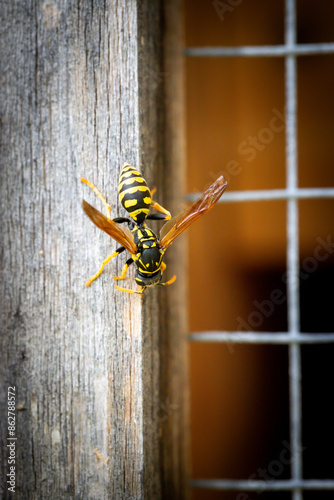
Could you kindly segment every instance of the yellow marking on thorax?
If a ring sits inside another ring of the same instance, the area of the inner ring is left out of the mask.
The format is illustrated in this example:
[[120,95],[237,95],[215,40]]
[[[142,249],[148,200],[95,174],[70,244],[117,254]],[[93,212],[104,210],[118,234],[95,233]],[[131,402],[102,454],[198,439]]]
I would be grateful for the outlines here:
[[140,273],[151,274],[151,275],[155,273],[160,270],[160,266],[158,267],[152,272],[153,271],[148,271],[144,269],[141,268],[140,271]]
[[[156,247],[156,243],[154,238],[152,237],[146,237],[148,238],[141,239],[142,244],[143,243],[143,248],[152,248]],[[144,243],[143,242],[144,242],[147,241],[154,242],[150,245],[148,245]]]

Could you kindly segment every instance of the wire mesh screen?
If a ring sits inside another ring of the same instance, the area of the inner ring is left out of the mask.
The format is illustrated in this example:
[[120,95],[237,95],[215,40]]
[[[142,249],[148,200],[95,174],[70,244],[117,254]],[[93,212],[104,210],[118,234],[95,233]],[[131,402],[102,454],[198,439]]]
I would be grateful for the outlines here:
[[[309,55],[334,53],[334,43],[296,44],[296,0],[285,0],[285,44],[277,46],[204,47],[187,48],[185,52],[186,57],[282,57],[285,61],[286,178],[286,188],[255,191],[228,192],[220,199],[221,203],[266,200],[287,200],[287,222],[286,226],[287,248],[287,300],[288,330],[280,332],[257,332],[209,331],[190,334],[190,342],[221,342],[247,344],[276,344],[287,345],[289,350],[289,382],[290,412],[289,417],[291,452],[295,458],[291,463],[291,479],[278,480],[267,482],[263,480],[252,480],[198,479],[191,481],[191,487],[221,490],[247,491],[257,491],[264,487],[268,491],[283,491],[291,493],[293,500],[301,500],[305,490],[316,490],[321,491],[334,490],[334,480],[322,479],[303,479],[302,434],[301,422],[302,410],[301,346],[307,344],[328,344],[334,342],[334,332],[302,333],[300,323],[299,270],[299,200],[306,199],[334,198],[334,188],[298,188],[297,96],[297,57]],[[188,199],[196,199],[192,195]]]

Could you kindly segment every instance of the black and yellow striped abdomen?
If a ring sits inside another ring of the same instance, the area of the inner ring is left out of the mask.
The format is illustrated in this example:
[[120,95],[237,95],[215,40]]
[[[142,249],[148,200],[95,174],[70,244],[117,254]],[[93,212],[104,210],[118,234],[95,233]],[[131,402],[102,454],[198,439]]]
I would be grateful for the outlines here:
[[140,173],[132,166],[128,164],[124,164],[120,175],[118,192],[121,204],[133,219],[137,225],[141,225],[145,220],[149,212],[150,206],[152,201],[151,194],[146,182]]

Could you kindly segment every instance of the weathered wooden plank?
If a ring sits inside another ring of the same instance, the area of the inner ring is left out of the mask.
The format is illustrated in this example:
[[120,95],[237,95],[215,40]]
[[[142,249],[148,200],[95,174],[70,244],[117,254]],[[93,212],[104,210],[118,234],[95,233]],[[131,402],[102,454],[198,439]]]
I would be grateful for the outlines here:
[[[2,3],[1,52],[1,217],[2,237],[0,298],[2,327],[1,341],[1,415],[5,415],[6,391],[8,385],[15,385],[17,392],[16,492],[20,498],[184,498],[186,489],[185,460],[185,428],[187,405],[182,388],[185,381],[183,300],[184,284],[180,278],[173,289],[149,290],[145,297],[123,294],[114,289],[112,276],[120,273],[125,257],[109,264],[102,276],[87,290],[84,284],[117,245],[88,222],[80,207],[82,196],[102,211],[101,203],[88,187],[79,183],[82,175],[96,184],[113,205],[113,215],[123,214],[117,196],[118,175],[122,163],[127,161],[141,167],[150,184],[159,186],[158,198],[169,203],[174,213],[182,188],[182,144],[176,130],[182,123],[182,109],[178,107],[182,74],[180,46],[174,37],[179,35],[178,2],[166,2],[165,12],[158,1],[58,1],[12,0]],[[6,420],[1,418],[1,476],[7,474]],[[171,267],[183,267],[183,244],[177,242],[170,251]],[[3,498],[11,498],[3,481],[0,486]],[[162,43],[164,33],[169,33],[164,53]],[[175,68],[171,58],[178,58]]]
[[[160,373],[160,456],[162,472],[162,486],[164,498],[173,499],[189,498],[188,482],[189,478],[189,399],[187,377],[188,373],[187,332],[187,289],[186,285],[187,267],[187,252],[186,237],[180,237],[173,244],[167,256],[167,263],[177,275],[177,280],[173,285],[173,291],[165,289],[161,304],[162,314],[160,318],[160,352],[161,356]],[[163,76],[165,95],[164,133],[165,155],[163,178],[164,182],[166,206],[170,209],[173,215],[184,209],[186,183],[185,176],[185,145],[184,100],[183,17],[182,2],[178,0],[164,3],[163,62]]]

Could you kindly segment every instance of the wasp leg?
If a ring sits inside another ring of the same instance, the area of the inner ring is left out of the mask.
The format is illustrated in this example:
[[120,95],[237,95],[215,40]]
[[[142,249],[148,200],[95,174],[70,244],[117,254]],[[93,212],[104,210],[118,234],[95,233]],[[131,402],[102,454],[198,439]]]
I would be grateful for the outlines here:
[[135,261],[131,258],[127,260],[124,266],[122,271],[121,276],[117,277],[114,277],[114,280],[124,280],[128,267]]
[[169,220],[171,219],[171,215],[169,211],[153,200],[153,196],[157,190],[158,189],[154,188],[151,191],[151,203],[150,208],[155,209],[164,214],[164,216],[156,214],[152,214],[147,216],[146,219],[153,220]]
[[110,219],[111,209],[111,205],[108,205],[105,199],[98,189],[89,181],[83,178],[81,178],[81,182],[82,182],[88,185],[96,194],[100,199],[104,205],[107,213],[107,218]]
[[93,281],[99,277],[102,272],[105,265],[113,258],[117,256],[125,250],[125,247],[119,247],[116,251],[104,260],[101,267],[99,271],[86,282],[86,286],[89,287]]
[[132,222],[129,218],[121,217],[116,217],[118,218],[114,218],[113,221],[117,223],[124,223],[131,224]]
[[115,287],[120,291],[129,293],[142,294],[146,288],[147,287],[142,287],[142,289],[138,291],[128,289],[120,287],[119,286],[115,284]]
[[151,214],[146,217],[146,220],[170,220],[171,217],[166,215],[152,214]]
[[176,275],[174,275],[170,280],[164,283],[158,283],[158,286],[164,286],[172,284],[174,281],[175,283],[176,277]]
[[[156,284],[159,286],[165,286],[173,283],[176,279],[176,275],[174,275],[170,280],[165,283],[160,283]],[[161,273],[162,275],[167,266],[163,261],[161,264]]]

